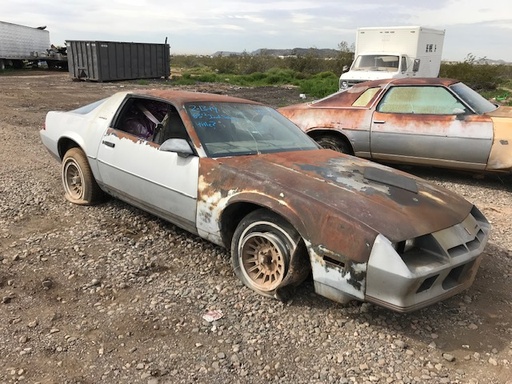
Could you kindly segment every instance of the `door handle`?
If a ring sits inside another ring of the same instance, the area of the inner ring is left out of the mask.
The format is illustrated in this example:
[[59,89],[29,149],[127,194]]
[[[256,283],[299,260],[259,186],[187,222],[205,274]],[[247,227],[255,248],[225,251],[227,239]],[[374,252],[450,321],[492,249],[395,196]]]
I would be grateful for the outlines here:
[[102,143],[103,144],[109,147],[113,148],[115,147],[115,143],[110,142],[103,140]]
[[381,120],[374,120],[373,123],[376,124],[385,124],[385,121]]

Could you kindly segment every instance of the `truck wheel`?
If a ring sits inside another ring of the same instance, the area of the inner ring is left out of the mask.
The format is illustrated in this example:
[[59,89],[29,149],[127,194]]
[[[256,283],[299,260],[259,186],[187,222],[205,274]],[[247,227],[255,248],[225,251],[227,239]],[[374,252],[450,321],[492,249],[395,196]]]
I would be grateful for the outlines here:
[[232,264],[236,275],[247,287],[264,296],[276,297],[276,291],[285,278],[289,268],[290,258],[300,240],[300,235],[291,225],[279,216],[264,209],[259,209],[249,214],[240,222],[235,231],[231,247]]
[[330,149],[339,152],[347,154],[353,154],[352,148],[345,141],[334,136],[320,136],[315,139],[320,146],[325,149]]
[[67,200],[75,204],[84,205],[91,205],[100,201],[103,197],[103,193],[96,182],[93,175],[85,154],[81,149],[76,147],[68,150],[65,155],[62,162],[62,180],[65,192],[65,196]]

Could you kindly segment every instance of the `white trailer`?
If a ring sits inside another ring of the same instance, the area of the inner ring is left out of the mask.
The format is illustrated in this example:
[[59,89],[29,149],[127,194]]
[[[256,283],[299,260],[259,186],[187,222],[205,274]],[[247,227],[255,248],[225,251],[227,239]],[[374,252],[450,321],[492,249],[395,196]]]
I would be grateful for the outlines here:
[[44,27],[36,28],[0,21],[0,69],[4,69],[8,65],[12,65],[18,67],[22,66],[24,60],[45,60],[49,55],[49,51],[51,47],[49,33]]
[[354,60],[348,72],[343,73],[340,77],[340,89],[344,89],[360,82],[364,81],[391,78],[416,77],[437,77],[439,74],[445,31],[417,26],[402,26],[398,27],[374,27],[358,28],[356,37]]

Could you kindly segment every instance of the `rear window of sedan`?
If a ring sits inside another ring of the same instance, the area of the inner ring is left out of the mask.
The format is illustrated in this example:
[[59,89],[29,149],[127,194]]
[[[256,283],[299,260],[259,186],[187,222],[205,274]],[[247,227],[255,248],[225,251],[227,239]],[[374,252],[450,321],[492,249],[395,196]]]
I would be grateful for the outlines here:
[[486,99],[478,93],[466,85],[462,83],[457,83],[449,87],[453,91],[473,109],[477,114],[481,114],[493,111],[498,107]]

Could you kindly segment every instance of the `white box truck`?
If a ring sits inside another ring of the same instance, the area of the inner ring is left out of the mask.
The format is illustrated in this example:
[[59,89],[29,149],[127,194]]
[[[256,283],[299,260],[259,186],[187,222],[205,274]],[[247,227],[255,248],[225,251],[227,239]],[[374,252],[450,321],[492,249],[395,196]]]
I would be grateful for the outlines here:
[[345,89],[360,82],[387,78],[422,77],[437,77],[439,74],[445,31],[417,26],[400,26],[396,27],[366,27],[357,29],[354,59],[349,71],[342,74],[339,81],[340,89]]
[[44,60],[49,55],[49,51],[51,47],[49,33],[44,27],[36,28],[0,21],[0,69],[4,69],[6,66],[11,65],[15,67],[21,67],[24,60],[35,60],[40,59]]

